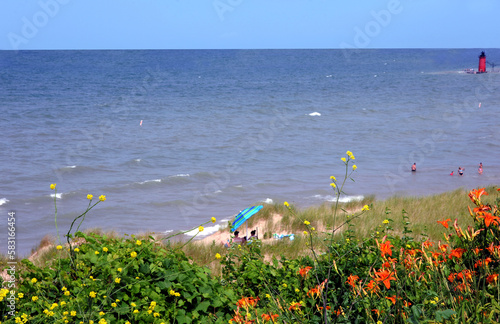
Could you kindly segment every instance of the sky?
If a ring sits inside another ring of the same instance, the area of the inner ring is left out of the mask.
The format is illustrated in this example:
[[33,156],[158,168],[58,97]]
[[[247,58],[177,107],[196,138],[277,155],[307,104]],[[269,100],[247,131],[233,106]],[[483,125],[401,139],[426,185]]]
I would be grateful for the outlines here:
[[400,48],[500,48],[500,0],[281,0],[0,0],[0,50],[63,49],[265,49],[326,48],[331,49]]

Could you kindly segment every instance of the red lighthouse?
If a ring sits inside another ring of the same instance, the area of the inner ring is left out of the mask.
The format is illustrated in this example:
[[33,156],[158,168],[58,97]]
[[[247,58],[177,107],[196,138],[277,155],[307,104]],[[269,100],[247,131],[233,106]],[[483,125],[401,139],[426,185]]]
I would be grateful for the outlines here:
[[486,73],[486,56],[484,51],[482,51],[480,56],[479,57],[479,62],[478,73]]

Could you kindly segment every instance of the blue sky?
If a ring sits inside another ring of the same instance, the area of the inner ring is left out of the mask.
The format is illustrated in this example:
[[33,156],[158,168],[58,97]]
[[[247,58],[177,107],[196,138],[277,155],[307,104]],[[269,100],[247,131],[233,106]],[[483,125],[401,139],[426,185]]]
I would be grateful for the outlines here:
[[25,49],[149,49],[276,48],[500,48],[500,0],[324,0],[35,0],[0,0],[0,50]]

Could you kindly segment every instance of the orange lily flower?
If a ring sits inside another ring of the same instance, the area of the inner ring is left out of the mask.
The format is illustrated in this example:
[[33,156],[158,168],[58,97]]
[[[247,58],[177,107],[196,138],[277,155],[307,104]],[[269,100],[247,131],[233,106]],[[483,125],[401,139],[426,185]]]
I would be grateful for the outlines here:
[[395,281],[396,279],[392,274],[391,272],[387,270],[382,270],[384,271],[375,272],[376,277],[378,277],[374,279],[379,282],[383,282],[383,283],[387,289],[390,289],[390,281],[393,280]]
[[394,247],[389,240],[384,243],[380,244],[380,249],[383,257],[387,254],[391,256],[392,256],[392,252],[391,248]]
[[262,319],[266,321],[270,321],[275,322],[275,319],[280,316],[277,314],[272,315],[270,314],[262,314]]
[[314,298],[314,294],[317,294],[318,297],[320,294],[320,292],[318,288],[312,288],[308,291],[307,295],[308,297],[311,293],[311,296],[309,296]]
[[488,195],[488,194],[485,190],[485,188],[480,188],[482,189],[472,189],[472,191],[470,191],[469,196],[471,199],[471,200],[475,202],[477,198],[477,201],[480,201],[480,197],[483,195]]
[[259,299],[257,296],[257,298],[251,297],[244,297],[239,300],[238,299],[237,306],[240,307],[246,308],[249,306],[254,307]]
[[497,274],[491,274],[493,275],[489,275],[486,279],[486,281],[490,284],[497,281],[498,280],[498,276],[500,275]]
[[369,280],[371,281],[367,284],[368,291],[371,293],[375,293],[381,289],[379,288],[377,283],[373,280]]
[[359,278],[359,276],[355,275],[351,275],[347,278],[349,279],[345,282],[347,283],[354,288],[356,287],[356,282]]
[[483,218],[485,223],[486,227],[489,227],[492,222],[495,225],[499,225],[500,218],[496,216],[494,216],[490,213],[482,212],[476,217],[478,218]]
[[301,304],[296,302],[297,303],[292,303],[290,307],[289,306],[289,310],[300,310],[301,305],[302,306]]
[[449,227],[448,222],[452,220],[448,218],[448,219],[441,221],[436,221],[441,224],[446,228],[447,228]]
[[396,299],[395,296],[391,296],[393,297],[384,297],[389,300],[394,304],[396,303]]
[[463,253],[467,252],[466,251],[466,250],[461,248],[457,248],[457,249],[452,250],[449,255],[449,258],[452,259],[453,257],[460,258],[462,257]]
[[302,277],[306,277],[308,273],[312,268],[311,266],[307,266],[307,267],[300,269],[299,268],[298,275],[299,273]]

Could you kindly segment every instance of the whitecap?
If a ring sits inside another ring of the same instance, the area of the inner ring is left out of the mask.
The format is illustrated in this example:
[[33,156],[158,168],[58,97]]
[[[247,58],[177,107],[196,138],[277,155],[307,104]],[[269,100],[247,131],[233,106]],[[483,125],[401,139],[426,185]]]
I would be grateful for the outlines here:
[[[361,195],[356,195],[358,196],[344,196],[339,198],[339,202],[342,203],[346,203],[354,201],[360,201],[365,197]],[[323,195],[315,195],[314,198],[325,201],[332,202],[336,202],[337,200],[337,196],[331,195],[321,196]]]
[[261,202],[268,204],[273,204],[274,202],[271,198],[267,198],[263,201]]
[[62,197],[63,193],[59,193],[55,194],[50,194],[50,197],[53,198],[54,198],[54,197],[58,199],[62,199]]
[[193,236],[199,233],[197,236],[199,237],[202,236],[207,236],[217,232],[221,227],[222,226],[218,224],[213,226],[208,227],[204,227],[204,230],[201,232],[200,233],[198,228],[197,228],[185,233],[184,234],[188,236]]
[[321,113],[317,112],[312,112],[314,113],[310,113],[309,116],[321,116]]
[[9,200],[5,198],[1,198],[0,201],[0,206],[6,204],[8,201],[9,203]]
[[67,166],[63,168],[72,169],[73,169],[77,167],[76,165],[71,165],[73,166]]
[[190,174],[178,174],[174,176],[170,176],[173,177],[190,177]]
[[142,182],[139,182],[139,184],[144,184],[152,182],[160,182],[163,180],[159,179],[155,179],[151,180],[147,180]]

